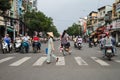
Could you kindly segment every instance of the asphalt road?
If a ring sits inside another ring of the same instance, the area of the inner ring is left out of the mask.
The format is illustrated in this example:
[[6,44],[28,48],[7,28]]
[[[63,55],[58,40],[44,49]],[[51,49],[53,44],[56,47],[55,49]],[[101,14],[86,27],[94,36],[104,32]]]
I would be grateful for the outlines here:
[[41,53],[33,53],[31,50],[30,53],[25,54],[17,53],[2,54],[0,51],[0,80],[120,80],[120,48],[118,48],[117,52],[117,56],[113,57],[112,60],[113,61],[108,61],[107,59],[102,57],[102,53],[98,47],[89,48],[87,44],[83,44],[83,46],[82,50],[79,50],[75,48],[74,49],[73,42],[71,42],[72,54],[70,55],[63,56],[61,52],[60,54],[59,48],[60,44],[59,40],[54,43],[56,49],[54,53],[55,54],[59,57],[59,61],[56,63],[54,59],[52,58],[51,62],[53,63],[49,64],[46,64],[45,60],[46,58],[45,49],[47,46],[47,44],[42,44],[42,48]]

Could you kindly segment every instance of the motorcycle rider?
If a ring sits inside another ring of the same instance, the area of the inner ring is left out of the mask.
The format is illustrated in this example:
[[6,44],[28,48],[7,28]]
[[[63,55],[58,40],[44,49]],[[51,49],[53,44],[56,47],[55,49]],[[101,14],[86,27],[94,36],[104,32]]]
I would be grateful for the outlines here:
[[112,38],[109,33],[108,33],[105,39],[105,43],[104,50],[104,55],[105,55],[107,48],[107,47],[111,47],[112,48],[112,52],[114,56],[113,44],[112,43]]
[[61,37],[61,45],[62,49],[64,45],[64,47],[67,46],[68,46],[68,50],[69,54],[71,53],[70,50],[70,43],[68,41],[69,37],[65,29]]
[[81,38],[83,37],[79,36],[78,37],[76,40],[78,46],[78,43],[82,44],[83,39]]
[[[14,45],[16,49],[16,43],[17,43],[21,44],[22,42],[22,40],[20,35],[19,33],[15,39],[15,44]],[[19,51],[21,49],[21,45],[20,44]]]
[[11,37],[10,39],[9,34],[6,34],[3,40],[7,43],[8,47],[8,52],[10,52],[10,47]]
[[24,42],[27,43],[28,48],[29,50],[30,42],[30,38],[26,32],[25,35],[22,39],[23,43],[22,41],[22,45]]
[[40,53],[41,46],[40,39],[37,35],[39,34],[36,32],[35,33],[35,34],[32,40],[33,42],[32,46],[33,46],[34,49],[35,44],[36,42]]

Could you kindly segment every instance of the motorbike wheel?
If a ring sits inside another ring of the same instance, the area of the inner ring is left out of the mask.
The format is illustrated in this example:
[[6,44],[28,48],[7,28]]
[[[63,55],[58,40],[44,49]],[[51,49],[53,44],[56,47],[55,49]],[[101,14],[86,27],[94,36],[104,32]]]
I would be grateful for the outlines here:
[[25,48],[22,46],[20,51],[21,53],[25,53]]
[[112,55],[107,53],[106,55],[109,61],[111,61]]
[[34,53],[37,53],[37,49],[38,51],[37,46],[34,46],[33,51],[34,49]]
[[28,47],[25,47],[25,50],[27,54],[28,52]]
[[2,49],[3,54],[6,53],[7,53],[7,49]]

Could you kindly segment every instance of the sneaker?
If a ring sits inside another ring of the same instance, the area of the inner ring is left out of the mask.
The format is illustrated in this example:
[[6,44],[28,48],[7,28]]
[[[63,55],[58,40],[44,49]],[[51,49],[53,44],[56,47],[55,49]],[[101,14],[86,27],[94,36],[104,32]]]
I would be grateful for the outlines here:
[[58,59],[57,57],[56,62],[58,62],[59,58]]
[[47,64],[50,64],[52,62],[47,62]]

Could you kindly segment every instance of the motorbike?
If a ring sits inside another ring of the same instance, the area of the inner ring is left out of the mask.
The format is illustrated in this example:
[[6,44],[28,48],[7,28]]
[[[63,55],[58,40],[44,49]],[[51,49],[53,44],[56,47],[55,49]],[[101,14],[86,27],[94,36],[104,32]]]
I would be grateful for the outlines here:
[[109,46],[105,47],[105,56],[109,59],[107,60],[111,61],[111,59],[114,55],[113,51],[112,48],[113,50],[112,46]]
[[93,47],[93,43],[91,41],[89,44],[90,49],[91,48]]
[[9,51],[8,44],[4,41],[2,41],[2,52],[5,53],[9,52],[12,51],[12,43],[10,43],[10,51]]
[[80,50],[82,48],[82,44],[80,43],[78,43],[78,49]]
[[94,42],[94,46],[96,47],[98,43],[96,42]]
[[79,49],[79,51],[82,47],[82,43],[79,43],[75,42],[74,45],[74,47]]
[[41,49],[38,47],[40,46],[39,42],[34,42],[33,45],[34,43],[33,49],[34,53],[38,53],[36,52]]
[[29,51],[29,43],[24,41],[25,42],[22,42],[21,47],[21,51],[19,52],[24,53],[26,52],[27,54]]
[[16,53],[17,52],[21,51],[20,50],[22,41],[21,40],[17,40],[14,45]]
[[63,56],[66,56],[67,52],[70,56],[71,54],[71,52],[69,52],[69,47],[71,47],[67,44],[63,46],[62,49]]

